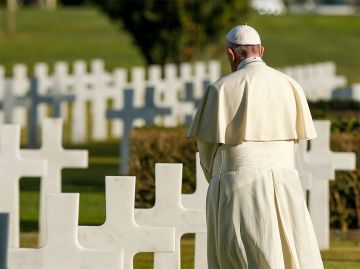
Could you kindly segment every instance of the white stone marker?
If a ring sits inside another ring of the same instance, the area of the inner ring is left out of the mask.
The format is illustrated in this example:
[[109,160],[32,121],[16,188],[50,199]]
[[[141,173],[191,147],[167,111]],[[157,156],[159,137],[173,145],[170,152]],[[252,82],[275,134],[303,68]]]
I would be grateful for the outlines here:
[[[26,93],[27,93],[30,86],[29,80],[27,76],[27,69],[26,65],[22,64],[15,64],[13,68],[12,87],[12,92],[14,96],[19,97],[25,97]],[[22,106],[18,106],[14,108],[13,122],[11,123],[19,124],[22,126],[26,126],[26,115],[27,111],[26,107]]]
[[140,226],[135,222],[134,217],[135,185],[135,177],[106,177],[106,222],[100,226],[79,226],[79,241],[81,245],[89,248],[93,248],[97,247],[103,249],[120,250],[124,250],[124,268],[129,269],[133,269],[133,257],[140,252],[175,252],[175,228],[165,227],[146,227]]
[[[132,68],[131,69],[131,81],[127,88],[129,88],[133,89],[133,94],[134,98],[133,103],[128,105],[133,106],[138,108],[140,107],[144,107],[145,103],[146,88],[145,77],[145,69],[142,67],[134,67]],[[134,126],[136,127],[140,127],[145,125],[144,119],[138,118],[134,120]],[[124,106],[125,106],[129,104],[124,104]]]
[[[41,96],[47,94],[52,85],[53,81],[53,80],[49,74],[49,69],[48,64],[44,63],[38,63],[34,65],[34,75],[38,80],[38,86],[37,90],[39,95]],[[42,103],[40,103],[37,107],[38,116],[37,119],[37,124],[40,125],[44,118],[46,118],[48,114],[48,104]]]
[[9,212],[10,216],[9,227],[10,227],[9,242],[9,247],[18,247],[19,245],[19,179],[24,176],[37,177],[44,175],[46,167],[45,166],[45,161],[41,160],[25,160],[21,157],[19,148],[20,148],[20,125],[1,125],[0,128],[0,212]]
[[88,152],[85,150],[67,150],[62,147],[63,127],[63,122],[61,118],[53,119],[48,118],[43,121],[42,128],[42,144],[40,149],[30,150],[31,149],[22,150],[21,155],[27,159],[32,159],[47,160],[47,173],[42,177],[41,182],[40,204],[39,225],[39,241],[40,245],[45,244],[46,234],[46,195],[49,193],[61,193],[61,172],[63,168],[86,168],[88,165]]
[[[70,89],[74,82],[73,81],[73,75],[69,75],[69,68],[67,63],[62,61],[60,61],[55,63],[54,70],[52,87],[51,92],[54,94],[67,95],[71,94]],[[65,122],[67,122],[69,116],[68,109],[68,102],[64,102],[60,104],[60,114],[64,121]]]
[[294,78],[303,88],[306,96],[308,100],[315,101],[321,99],[327,100],[331,99],[333,91],[337,88],[346,86],[347,82],[345,77],[336,75],[336,67],[335,63],[331,62],[323,62],[319,63],[315,63],[311,64],[288,67],[278,69]]
[[94,76],[94,80],[92,86],[92,98],[91,102],[92,120],[92,138],[99,141],[107,139],[106,109],[107,107],[107,96],[106,92],[108,88],[109,84],[111,80],[110,76],[105,70],[103,61],[98,59],[91,62],[92,75]]
[[45,245],[38,249],[14,248],[10,248],[9,255],[9,269],[98,269],[102,268],[111,269],[125,269],[123,266],[123,255],[122,251],[112,251],[100,249],[87,249],[82,247],[78,242],[78,224],[79,202],[79,194],[73,194],[68,193],[64,194],[48,194],[47,199],[47,224],[48,228],[47,241]]
[[356,166],[355,153],[345,152],[332,152],[330,149],[330,121],[326,120],[315,120],[314,122],[318,137],[310,141],[310,150],[306,152],[302,162],[304,170],[311,173],[312,179],[309,200],[309,209],[312,220],[320,249],[325,249],[329,248],[330,224],[329,211],[329,180],[335,180],[335,170],[354,170]]
[[[123,94],[119,94],[119,92],[123,92],[124,91],[127,84],[127,73],[126,69],[122,68],[116,68],[113,72],[113,89],[108,90],[112,93],[112,97],[113,102],[112,109],[119,110],[120,110],[124,107],[124,103]],[[111,128],[112,126],[111,133],[112,135],[117,138],[122,136],[124,132],[124,126],[122,121],[115,120],[111,120]]]
[[72,105],[72,116],[71,141],[74,143],[82,143],[86,142],[87,138],[87,125],[88,121],[86,113],[86,103],[89,98],[88,81],[89,80],[86,71],[86,61],[76,60],[73,65],[74,73],[73,75],[74,77],[73,94],[76,96]]
[[154,269],[176,269],[181,268],[180,249],[180,244],[181,236],[187,233],[197,233],[206,232],[206,219],[204,210],[196,209],[190,209],[183,207],[181,199],[182,171],[182,164],[163,164],[157,163],[155,167],[155,184],[156,198],[154,207],[149,209],[135,209],[135,221],[141,225],[148,225],[161,227],[166,226],[176,228],[175,247],[175,253],[155,253],[154,258]]
[[171,107],[171,114],[164,116],[164,126],[168,127],[172,127],[177,126],[185,122],[186,116],[193,114],[195,109],[194,104],[190,102],[180,102],[179,97],[180,97],[180,93],[185,91],[185,83],[181,81],[177,74],[177,69],[176,65],[172,64],[166,64],[164,68],[164,79],[154,84],[155,92],[156,92],[155,99],[155,103],[160,107]]
[[[206,196],[209,184],[205,176],[201,167],[200,162],[199,153],[196,153],[196,188],[194,193],[190,194],[182,194],[182,202],[185,208],[194,209],[198,209],[206,211]],[[207,232],[195,233],[195,248],[194,269],[208,269],[207,258]]]

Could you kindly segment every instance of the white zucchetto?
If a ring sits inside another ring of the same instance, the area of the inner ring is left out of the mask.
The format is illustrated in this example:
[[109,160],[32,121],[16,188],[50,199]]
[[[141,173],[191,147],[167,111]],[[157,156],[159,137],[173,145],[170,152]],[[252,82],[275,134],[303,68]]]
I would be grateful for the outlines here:
[[260,36],[259,35],[257,31],[253,28],[247,25],[238,25],[240,26],[236,26],[229,31],[226,36],[226,40],[234,44],[239,45],[256,45],[261,44]]

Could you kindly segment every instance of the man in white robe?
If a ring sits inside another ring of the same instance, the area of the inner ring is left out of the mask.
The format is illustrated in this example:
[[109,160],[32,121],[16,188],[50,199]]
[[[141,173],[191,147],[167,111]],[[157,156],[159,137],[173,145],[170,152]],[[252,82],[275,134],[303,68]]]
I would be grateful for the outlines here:
[[241,25],[233,28],[226,36],[227,52],[232,73],[221,78],[209,86],[200,103],[189,130],[188,137],[196,137],[200,158],[200,162],[206,177],[210,183],[206,203],[208,239],[208,265],[210,269],[324,269],[310,218],[303,195],[298,172],[295,168],[295,147],[299,139],[312,139],[317,136],[308,105],[303,91],[299,84],[288,76],[266,65],[262,59],[264,51],[257,31],[250,26]]

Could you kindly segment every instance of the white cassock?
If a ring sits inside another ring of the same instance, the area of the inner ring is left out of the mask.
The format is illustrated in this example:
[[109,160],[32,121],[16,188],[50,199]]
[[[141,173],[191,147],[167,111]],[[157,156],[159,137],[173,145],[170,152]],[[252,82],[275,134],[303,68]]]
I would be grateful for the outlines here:
[[209,86],[200,103],[188,133],[188,137],[196,137],[200,156],[201,165],[207,178],[210,182],[206,200],[206,210],[208,241],[208,269],[324,269],[313,227],[303,194],[298,172],[295,167],[295,147],[299,139],[312,139],[317,136],[304,92],[297,82],[288,76],[268,66],[259,57],[253,57],[241,62],[237,71],[220,79]]

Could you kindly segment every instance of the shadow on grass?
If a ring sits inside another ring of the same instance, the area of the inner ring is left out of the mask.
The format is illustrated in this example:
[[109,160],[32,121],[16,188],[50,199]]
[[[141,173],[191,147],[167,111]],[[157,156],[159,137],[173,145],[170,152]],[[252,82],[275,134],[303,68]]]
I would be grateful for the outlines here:
[[20,223],[20,231],[23,232],[38,232],[38,221],[32,220],[21,220]]

